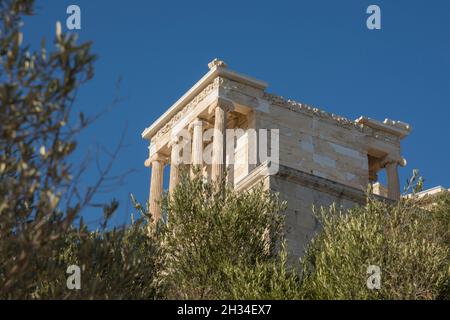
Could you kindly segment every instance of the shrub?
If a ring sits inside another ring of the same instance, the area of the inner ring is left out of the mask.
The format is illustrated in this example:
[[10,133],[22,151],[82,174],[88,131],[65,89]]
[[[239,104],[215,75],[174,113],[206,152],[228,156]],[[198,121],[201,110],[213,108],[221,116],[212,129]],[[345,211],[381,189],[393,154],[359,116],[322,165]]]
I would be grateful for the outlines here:
[[[321,210],[319,215],[323,228],[308,248],[303,263],[303,297],[314,299],[434,299],[448,296],[449,262],[448,230],[449,224],[449,194],[443,194],[433,207],[426,209],[415,199],[404,199],[394,204],[379,201],[369,197],[367,205],[350,210],[344,214],[333,207],[329,210]],[[379,266],[381,270],[381,289],[372,291],[365,285],[368,278],[367,269],[371,265]]]
[[298,270],[287,264],[287,248],[284,242],[281,250],[276,257],[261,262],[257,261],[254,265],[230,265],[224,268],[225,273],[229,283],[229,285],[223,297],[227,299],[236,299],[255,300],[259,299],[270,300],[288,300],[299,299],[302,297]]
[[[37,251],[33,257],[30,268],[33,272],[33,286],[29,287],[27,298],[40,299],[154,299],[156,295],[156,289],[153,283],[154,274],[156,269],[155,265],[158,247],[156,241],[148,236],[147,229],[140,221],[130,226],[107,230],[90,231],[84,226],[78,229],[73,228],[68,231],[67,235],[52,246],[54,250],[50,256]],[[72,265],[78,265],[81,270],[81,290],[68,290],[66,284],[67,279],[66,268]]]
[[[54,50],[48,50],[44,40],[39,50],[33,51],[22,42],[23,36],[21,30],[23,16],[33,14],[34,0],[1,0],[0,8],[0,120],[0,299],[55,298],[152,298],[154,293],[152,285],[154,258],[157,247],[139,225],[108,231],[103,227],[95,232],[90,231],[81,223],[77,228],[74,223],[80,216],[80,212],[89,206],[98,187],[105,176],[101,177],[98,184],[83,194],[75,178],[78,174],[68,160],[76,148],[78,135],[95,118],[88,118],[81,114],[72,117],[77,92],[81,85],[93,78],[93,64],[96,57],[91,52],[91,43],[76,44],[75,35],[66,35],[61,32],[61,25],[57,24]],[[66,288],[66,268],[72,264],[78,264],[82,269],[82,290],[71,291]],[[119,205],[116,201],[104,206],[105,219],[104,226]]]
[[[163,233],[162,244],[163,268],[160,273],[160,279],[168,298],[197,299],[207,299],[236,298],[244,296],[261,297],[270,295],[265,293],[259,295],[257,291],[250,293],[240,286],[248,280],[255,281],[249,284],[256,288],[261,283],[268,284],[271,280],[268,274],[280,271],[275,262],[277,254],[275,248],[281,244],[282,217],[280,213],[284,206],[275,195],[263,190],[262,186],[258,186],[251,190],[238,192],[223,183],[214,184],[205,182],[198,173],[192,181],[187,175],[183,175],[182,180],[172,195],[164,197],[163,208],[167,218],[167,224]],[[264,274],[261,279],[255,272],[255,268]]]

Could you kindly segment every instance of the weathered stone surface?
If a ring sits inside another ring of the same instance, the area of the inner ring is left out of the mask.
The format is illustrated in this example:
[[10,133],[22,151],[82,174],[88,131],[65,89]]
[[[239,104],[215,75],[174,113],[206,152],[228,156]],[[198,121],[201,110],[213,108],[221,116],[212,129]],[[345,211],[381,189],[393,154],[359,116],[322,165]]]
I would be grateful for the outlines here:
[[[345,209],[365,202],[365,192],[369,183],[373,184],[373,193],[398,200],[399,192],[397,167],[407,164],[401,155],[400,142],[412,130],[408,124],[388,119],[382,122],[362,116],[355,121],[325,111],[266,92],[267,83],[229,70],[223,61],[216,59],[209,64],[210,71],[157,120],[142,133],[142,137],[150,141],[149,156],[145,163],[149,167],[156,154],[170,158],[171,150],[178,150],[169,144],[180,132],[196,127],[187,134],[195,136],[191,156],[196,165],[200,164],[206,179],[217,178],[226,170],[228,182],[238,190],[247,190],[260,181],[269,190],[280,193],[282,199],[287,200],[288,208],[286,213],[287,237],[293,258],[298,258],[303,254],[305,246],[320,227],[313,215],[312,208],[334,204]],[[377,173],[387,167],[388,188],[376,183]],[[231,140],[218,141],[218,131],[225,131],[233,129],[236,136]],[[159,161],[156,165],[158,171],[152,180],[159,185],[152,189],[155,198],[161,184],[161,170]],[[260,131],[272,130],[267,136],[267,157],[262,157],[264,141]],[[202,118],[202,127],[194,126]],[[203,141],[199,141],[200,131],[203,131]],[[206,159],[214,159],[215,163],[208,163]],[[218,165],[219,158],[226,163]],[[158,216],[159,210],[153,209]],[[153,205],[156,199],[150,199]],[[203,158],[198,153],[203,152]]]

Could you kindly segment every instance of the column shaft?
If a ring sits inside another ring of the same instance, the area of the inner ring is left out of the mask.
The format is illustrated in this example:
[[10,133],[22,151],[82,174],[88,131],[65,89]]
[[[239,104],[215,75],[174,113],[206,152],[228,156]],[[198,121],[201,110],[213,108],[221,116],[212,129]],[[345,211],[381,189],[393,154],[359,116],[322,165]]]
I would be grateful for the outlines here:
[[163,180],[164,162],[163,158],[159,157],[154,157],[151,161],[152,170],[151,173],[150,201],[150,213],[151,213],[155,223],[160,219],[161,215],[160,203],[161,197],[163,190]]
[[224,175],[225,166],[226,158],[226,141],[225,137],[226,123],[226,108],[225,108],[219,104],[217,104],[214,111],[215,113],[215,121],[214,128],[213,145],[212,168],[211,176],[212,174],[212,181],[216,182],[222,180]]
[[203,121],[199,119],[196,119],[192,124],[193,131],[192,138],[192,155],[191,172],[191,176],[193,176],[193,172],[192,168],[195,167],[201,167],[203,163]]
[[171,146],[171,153],[170,170],[169,191],[169,193],[172,193],[179,181],[179,176],[180,172],[179,167],[179,152],[180,152],[179,148],[179,144],[177,140],[177,139],[174,141],[172,141]]
[[398,171],[398,163],[396,162],[390,162],[386,164],[387,185],[388,193],[388,197],[391,199],[395,200],[399,200],[400,198],[400,189]]

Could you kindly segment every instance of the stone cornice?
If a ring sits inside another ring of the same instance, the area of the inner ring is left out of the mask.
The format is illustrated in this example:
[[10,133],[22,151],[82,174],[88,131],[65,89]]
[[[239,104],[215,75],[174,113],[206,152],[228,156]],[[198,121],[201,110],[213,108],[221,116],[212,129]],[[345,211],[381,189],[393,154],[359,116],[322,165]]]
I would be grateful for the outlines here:
[[[305,172],[283,165],[279,165],[279,170],[277,174],[270,176],[268,168],[270,164],[269,162],[264,162],[254,169],[249,174],[236,185],[236,190],[245,190],[257,184],[264,178],[268,176],[272,178],[276,177],[294,182],[300,185],[324,192],[331,194],[337,197],[342,197],[362,204],[365,203],[367,196],[364,190],[345,185],[340,183]],[[373,194],[375,198],[386,201],[391,201],[384,197]]]
[[353,121],[344,117],[336,115],[308,105],[279,96],[269,93],[264,92],[264,98],[268,101],[275,105],[281,106],[286,108],[292,111],[303,113],[311,116],[315,116],[322,119],[332,120],[332,121],[341,126],[351,128],[355,128],[359,129],[359,126]]
[[159,118],[149,127],[144,130],[141,135],[143,139],[149,140],[176,115],[191,102],[195,104],[195,99],[198,99],[197,96],[201,96],[203,91],[208,89],[208,87],[218,85],[218,79],[221,77],[239,82],[258,89],[264,90],[268,85],[267,83],[245,75],[227,69],[224,64],[219,63],[211,65],[210,71],[206,74],[188,91],[176,102]]
[[337,197],[342,197],[356,202],[361,204],[365,202],[367,197],[365,191],[337,182],[324,178],[305,172],[286,166],[280,164],[278,173],[276,176],[287,180],[292,181],[303,186],[331,194]]
[[221,88],[241,91],[244,93],[253,88],[263,91],[263,99],[274,105],[286,108],[292,111],[302,113],[322,120],[327,121],[344,128],[357,130],[378,140],[391,143],[397,145],[401,139],[408,135],[411,129],[408,124],[398,121],[386,119],[383,123],[366,117],[361,117],[354,121],[347,118],[324,111],[314,107],[278,96],[264,91],[268,84],[263,82],[227,69],[225,64],[219,60],[213,60],[209,65],[210,71],[201,79],[184,95],[156,121],[142,132],[142,138],[149,140],[153,138],[158,138],[169,132],[174,125],[208,96],[212,92]]
[[395,121],[390,119],[386,119],[382,122],[366,117],[360,116],[355,122],[361,125],[365,125],[374,129],[387,132],[399,137],[401,139],[408,135],[410,133],[411,129],[410,125],[406,123],[399,121]]
[[393,143],[397,143],[406,136],[408,135],[411,129],[409,125],[403,122],[386,119],[383,123],[366,117],[361,117],[354,121],[339,115],[333,114],[314,107],[278,96],[270,93],[264,92],[264,98],[272,104],[275,105],[286,108],[292,111],[301,113],[327,121],[329,121],[341,127],[357,130],[380,140]]
[[171,116],[167,115],[161,123],[162,126],[157,129],[156,122],[151,126],[155,126],[155,129],[147,132],[146,134],[144,130],[143,137],[145,139],[150,139],[154,137],[157,138],[162,136],[170,131],[174,125],[190,111],[199,103],[205,99],[210,93],[219,87],[221,80],[222,79],[218,77],[213,80],[213,82],[208,85],[197,95],[189,102],[184,106],[178,109],[178,111]]
[[245,190],[255,185],[259,182],[264,178],[268,176],[269,176],[269,169],[268,171],[269,162],[265,161],[252,170],[251,172],[242,179],[235,185],[235,189],[239,191],[241,190]]

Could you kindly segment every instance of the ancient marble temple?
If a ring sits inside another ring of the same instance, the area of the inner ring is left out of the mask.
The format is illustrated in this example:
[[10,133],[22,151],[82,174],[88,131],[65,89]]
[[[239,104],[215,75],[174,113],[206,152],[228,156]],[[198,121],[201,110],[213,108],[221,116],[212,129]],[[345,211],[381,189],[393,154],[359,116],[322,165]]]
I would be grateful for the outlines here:
[[[317,222],[312,213],[312,206],[328,206],[333,203],[346,209],[365,201],[365,192],[369,183],[373,185],[373,193],[394,200],[400,199],[398,168],[407,164],[401,154],[401,140],[409,134],[410,126],[405,123],[388,119],[380,121],[362,116],[354,121],[266,92],[267,83],[233,71],[222,61],[215,59],[209,65],[209,71],[158,119],[142,132],[142,138],[149,140],[149,156],[144,165],[151,168],[150,197],[150,210],[156,220],[162,215],[158,204],[163,190],[163,172],[166,165],[170,166],[169,193],[178,182],[181,163],[200,166],[205,177],[214,181],[222,178],[226,171],[226,180],[238,190],[245,190],[260,182],[268,189],[279,193],[281,198],[287,201],[288,207],[286,214],[286,235],[292,256],[301,256],[307,243],[318,228]],[[376,180],[381,170],[386,171],[387,185],[383,186]],[[229,129],[239,129],[241,133],[230,139],[226,138]],[[260,149],[267,146],[270,157],[260,156]],[[211,153],[210,162],[206,161],[206,150]],[[262,139],[264,130],[270,132]],[[181,146],[181,140],[189,141]]]

